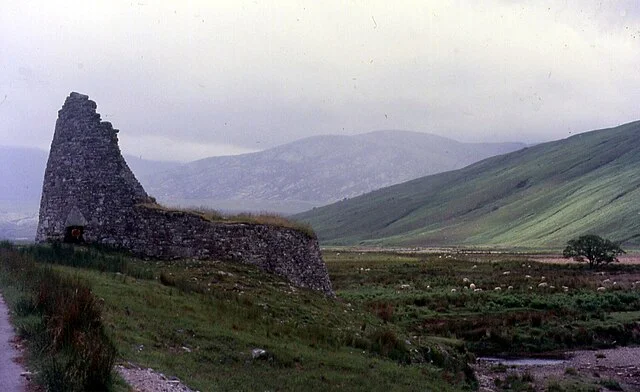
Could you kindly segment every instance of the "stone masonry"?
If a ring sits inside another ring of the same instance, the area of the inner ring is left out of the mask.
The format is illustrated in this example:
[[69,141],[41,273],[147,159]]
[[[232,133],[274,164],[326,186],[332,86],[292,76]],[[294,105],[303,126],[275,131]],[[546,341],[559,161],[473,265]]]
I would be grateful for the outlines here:
[[168,210],[157,206],[154,199],[147,194],[127,165],[119,149],[116,129],[108,122],[103,122],[96,110],[96,104],[85,95],[72,92],[59,112],[44,179],[36,242],[73,242],[102,244],[127,250],[138,256],[165,259],[206,259],[232,261],[257,265],[264,271],[281,275],[296,285],[313,289],[333,296],[332,286],[315,237],[294,229],[260,224],[212,222],[194,213]]

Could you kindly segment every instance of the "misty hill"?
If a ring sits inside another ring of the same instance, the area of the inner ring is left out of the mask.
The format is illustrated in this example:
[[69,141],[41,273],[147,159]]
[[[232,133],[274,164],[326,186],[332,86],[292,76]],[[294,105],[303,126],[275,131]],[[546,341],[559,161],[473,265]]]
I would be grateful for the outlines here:
[[460,168],[487,157],[516,150],[525,147],[519,143],[463,143],[430,134],[402,131],[380,131],[352,136],[314,136],[259,152],[233,156],[213,157],[189,163],[178,168],[152,177],[144,185],[149,193],[165,203],[188,205],[208,205],[215,208],[240,209],[268,209],[286,212],[297,212],[345,198],[360,195],[369,191],[429,174]]
[[324,243],[406,245],[484,245],[518,247],[560,247],[572,238],[590,232],[635,245],[640,243],[640,121],[613,128],[580,134],[563,140],[538,145],[505,155],[487,159],[463,169],[422,178],[387,188],[298,215],[296,218],[310,222]]
[[12,201],[16,201],[22,204],[34,201],[39,203],[47,157],[47,152],[43,150],[33,148],[19,147],[0,146],[0,200]]

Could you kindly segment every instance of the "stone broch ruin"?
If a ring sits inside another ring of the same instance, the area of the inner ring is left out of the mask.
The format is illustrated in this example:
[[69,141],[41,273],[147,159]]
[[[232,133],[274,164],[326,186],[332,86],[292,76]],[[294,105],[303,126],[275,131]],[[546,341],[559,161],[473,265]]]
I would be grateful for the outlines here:
[[119,149],[117,134],[111,123],[102,121],[96,110],[97,105],[85,95],[72,92],[59,112],[44,179],[36,242],[80,242],[106,245],[127,250],[138,256],[162,259],[208,259],[240,262],[256,265],[265,271],[283,276],[296,285],[320,291],[328,295],[334,295],[316,237],[295,229],[261,224],[213,222],[195,213],[160,208],[146,192],[130,170]]

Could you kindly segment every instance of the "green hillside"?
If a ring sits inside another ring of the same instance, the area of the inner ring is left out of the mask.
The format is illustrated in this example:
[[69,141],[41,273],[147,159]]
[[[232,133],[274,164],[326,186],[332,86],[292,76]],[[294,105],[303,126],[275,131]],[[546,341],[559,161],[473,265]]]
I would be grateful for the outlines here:
[[559,247],[573,237],[589,232],[599,234],[629,245],[640,245],[640,121],[613,128],[584,133],[558,141],[546,143],[497,157],[493,157],[459,170],[421,178],[299,214],[294,218],[310,222],[324,243],[349,244],[432,246],[437,245],[480,245],[514,247]]

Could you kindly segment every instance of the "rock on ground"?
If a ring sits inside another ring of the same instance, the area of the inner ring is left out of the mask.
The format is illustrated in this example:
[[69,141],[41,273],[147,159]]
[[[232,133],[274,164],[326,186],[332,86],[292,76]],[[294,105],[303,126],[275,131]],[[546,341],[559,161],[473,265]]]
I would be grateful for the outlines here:
[[178,379],[174,377],[168,377],[161,373],[155,371],[149,368],[143,369],[132,365],[128,367],[117,365],[116,370],[131,387],[136,392],[196,392],[185,385]]

